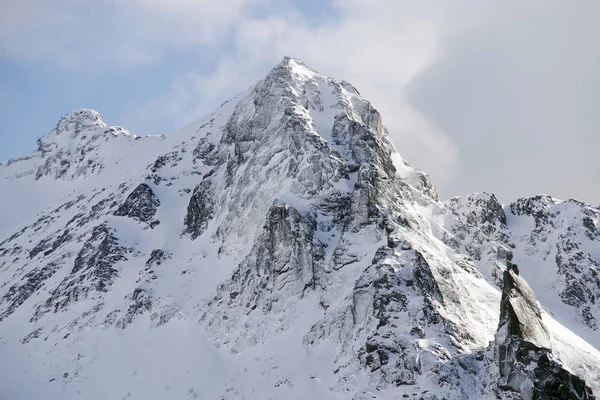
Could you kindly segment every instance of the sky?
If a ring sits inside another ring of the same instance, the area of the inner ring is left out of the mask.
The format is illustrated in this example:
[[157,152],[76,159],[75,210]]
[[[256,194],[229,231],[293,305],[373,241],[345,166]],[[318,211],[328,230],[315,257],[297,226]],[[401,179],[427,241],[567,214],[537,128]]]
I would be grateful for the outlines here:
[[51,131],[62,114],[81,108],[95,108],[107,124],[122,126],[139,135],[170,133],[218,107],[223,102],[255,83],[288,54],[324,74],[351,82],[379,111],[395,145],[405,159],[429,173],[442,198],[479,191],[494,192],[503,203],[542,193],[564,199],[573,198],[600,205],[600,59],[600,3],[596,0],[542,0],[485,2],[477,0],[427,1],[375,0],[0,0],[0,160],[10,159],[33,149],[37,138]]

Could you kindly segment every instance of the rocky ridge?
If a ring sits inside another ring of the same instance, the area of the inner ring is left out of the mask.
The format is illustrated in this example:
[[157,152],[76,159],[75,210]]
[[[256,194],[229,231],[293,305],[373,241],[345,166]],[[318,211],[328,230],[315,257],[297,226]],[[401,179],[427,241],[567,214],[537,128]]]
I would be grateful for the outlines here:
[[[600,293],[600,268],[597,263],[600,252],[600,236],[597,230],[599,214],[598,209],[575,200],[561,201],[548,196],[539,196],[519,199],[515,202],[503,207],[493,195],[478,193],[461,198],[453,198],[446,203],[454,214],[466,220],[468,226],[464,231],[472,231],[477,229],[488,232],[488,236],[507,247],[515,256],[515,260],[525,266],[522,271],[532,284],[536,293],[552,292],[540,298],[542,305],[548,307],[562,322],[570,325],[576,332],[589,340],[597,336],[600,311],[598,300]],[[560,307],[552,306],[556,301],[555,291],[559,293]],[[594,341],[594,345],[600,345],[600,341]]]

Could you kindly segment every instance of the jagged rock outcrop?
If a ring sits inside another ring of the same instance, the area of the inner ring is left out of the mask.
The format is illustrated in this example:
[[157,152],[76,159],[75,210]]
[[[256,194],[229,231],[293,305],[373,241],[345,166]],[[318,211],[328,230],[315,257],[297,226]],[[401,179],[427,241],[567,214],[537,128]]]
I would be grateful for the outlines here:
[[469,225],[476,226],[481,229],[484,234],[492,238],[499,239],[504,242],[507,220],[505,212],[502,206],[494,194],[482,193],[474,193],[464,197],[456,197],[449,199],[446,203],[453,213],[462,217]]
[[[365,321],[371,319],[377,322],[373,331],[369,333],[363,348],[359,350],[358,355],[362,366],[372,374],[377,387],[415,385],[421,374],[427,374],[431,367],[430,362],[437,359],[435,362],[448,360],[452,357],[442,345],[436,344],[431,348],[433,357],[428,360],[419,349],[418,342],[442,322],[435,309],[442,300],[439,289],[426,262],[421,254],[413,250],[407,250],[403,257],[405,262],[400,273],[388,262],[398,256],[390,249],[381,249],[378,258],[387,252],[386,256],[375,263],[362,275],[355,285],[351,310],[355,324],[369,326]],[[416,295],[423,295],[422,303],[415,300]]]
[[128,196],[125,201],[114,213],[115,216],[125,216],[140,222],[148,223],[151,228],[159,224],[159,221],[153,219],[161,203],[158,197],[154,193],[149,185],[145,183],[142,183],[135,188]]
[[172,255],[168,253],[161,249],[155,249],[150,253],[150,257],[149,258],[146,262],[145,264],[147,268],[151,268],[160,266],[164,262],[172,257]]
[[91,291],[106,292],[118,275],[116,263],[127,260],[128,249],[122,246],[106,224],[102,224],[95,227],[79,252],[76,257],[70,274],[62,280],[58,286],[52,290],[51,295],[44,303],[38,306],[33,319],[35,320],[48,311],[56,312],[65,310],[71,304],[87,297]]
[[[548,196],[541,195],[528,198],[522,198],[506,206],[502,209],[493,195],[476,193],[468,196],[453,198],[446,203],[453,213],[467,223],[463,227],[456,225],[451,229],[460,243],[453,247],[464,247],[471,255],[479,257],[483,237],[478,234],[478,230],[488,238],[506,247],[524,267],[523,275],[534,277],[543,268],[546,276],[542,283],[539,279],[530,280],[535,290],[542,292],[549,285],[556,287],[563,303],[573,308],[583,325],[580,332],[597,330],[600,313],[600,269],[598,255],[600,251],[600,236],[597,229],[600,213],[596,208],[575,200],[562,201]],[[497,259],[480,257],[491,269],[498,271],[497,260],[506,256],[507,252],[497,252]],[[539,298],[543,305],[548,306],[554,301],[554,292]],[[570,319],[570,313],[565,313],[560,316],[564,321]]]
[[7,304],[6,308],[0,315],[0,321],[1,321],[10,315],[32,295],[34,294],[44,285],[45,281],[52,277],[59,269],[62,265],[61,259],[52,261],[40,268],[36,268],[25,274],[18,284],[14,284],[9,288],[7,292],[0,301],[1,305]]
[[[260,321],[260,318],[281,315],[281,321],[292,316],[285,316],[289,311],[286,307],[292,299],[303,297],[306,291],[314,290],[323,272],[322,262],[324,254],[323,245],[314,237],[315,223],[303,216],[293,207],[280,201],[275,201],[269,209],[262,232],[248,256],[233,273],[232,277],[218,287],[216,295],[207,305],[207,309],[200,318],[212,332],[220,329],[231,330],[245,326],[248,331],[240,334],[237,340],[242,347],[247,342],[254,344],[261,341],[264,334],[260,326],[254,326],[252,321]],[[235,308],[243,309],[245,316],[240,318],[236,316]]]
[[126,299],[129,303],[129,305],[125,315],[116,321],[116,326],[122,329],[124,329],[131,324],[135,317],[135,316],[150,312],[152,310],[153,302],[152,295],[142,288],[136,288],[131,294],[126,297]]
[[457,218],[446,220],[438,238],[448,246],[470,257],[477,265],[480,271],[499,288],[502,288],[502,276],[504,268],[504,260],[513,254],[513,245],[509,240],[505,213],[495,196],[485,193],[476,193],[463,197],[454,197],[444,203],[445,207]]
[[[86,132],[93,131],[99,128],[106,128],[107,126],[102,120],[99,114],[94,110],[86,109],[82,109],[67,114],[59,120],[55,129],[51,132],[38,140],[38,150],[45,156],[55,150],[59,145],[59,138],[64,139],[74,138]],[[63,135],[68,135],[68,138],[62,138]]]
[[560,200],[554,198],[546,195],[539,195],[529,198],[521,198],[510,204],[510,211],[516,215],[524,215],[533,217],[536,227],[539,228],[543,225],[548,224],[550,221],[547,211],[551,207],[560,203]]
[[212,217],[214,201],[211,195],[211,185],[209,180],[205,180],[195,188],[188,204],[186,216],[184,222],[184,234],[188,234],[192,239],[196,239],[198,237],[206,230],[209,221]]
[[40,241],[34,248],[30,250],[29,254],[29,258],[33,258],[40,253],[44,252],[43,253],[44,256],[47,256],[56,250],[62,245],[69,242],[74,236],[70,233],[69,229],[65,229],[58,237],[52,237],[46,238]]
[[560,293],[560,297],[564,303],[577,308],[579,314],[585,324],[593,330],[597,330],[600,316],[600,266],[597,260],[588,252],[582,249],[582,245],[579,238],[570,231],[566,233],[559,235],[556,244],[556,252],[555,261],[558,268],[558,272],[564,277],[565,283],[564,290]]
[[586,385],[584,380],[564,369],[553,357],[550,348],[550,335],[542,320],[541,310],[533,293],[525,281],[518,274],[518,267],[508,261],[504,277],[504,284],[500,308],[500,320],[495,344],[500,375],[499,388],[504,391],[520,393],[523,399],[595,399],[590,388]]

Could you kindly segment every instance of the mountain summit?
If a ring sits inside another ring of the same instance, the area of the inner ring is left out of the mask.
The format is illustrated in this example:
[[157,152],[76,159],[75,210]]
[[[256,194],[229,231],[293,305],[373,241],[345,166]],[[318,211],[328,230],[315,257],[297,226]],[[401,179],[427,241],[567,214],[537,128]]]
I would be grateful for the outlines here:
[[[56,398],[307,399],[484,399],[549,398],[590,399],[600,391],[600,342],[597,338],[600,237],[597,232],[599,210],[580,202],[524,198],[503,207],[493,195],[476,194],[441,202],[427,174],[407,164],[393,146],[379,112],[350,84],[320,74],[288,56],[261,81],[206,116],[169,136],[138,137],[119,127],[108,127],[93,110],[80,110],[63,117],[53,131],[41,138],[35,151],[0,166],[0,190],[11,195],[0,199],[0,357],[2,394],[11,399]],[[505,266],[506,258],[520,264],[520,274]]]

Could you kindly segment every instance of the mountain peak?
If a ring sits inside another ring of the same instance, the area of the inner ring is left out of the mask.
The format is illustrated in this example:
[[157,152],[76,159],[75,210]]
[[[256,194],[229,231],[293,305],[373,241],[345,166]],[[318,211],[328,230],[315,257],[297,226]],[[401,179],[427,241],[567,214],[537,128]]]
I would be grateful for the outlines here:
[[59,132],[72,130],[78,133],[85,130],[100,128],[104,128],[107,126],[103,121],[97,111],[92,109],[79,109],[68,113],[61,117],[57,124],[56,129]]
[[41,151],[43,156],[53,149],[68,146],[71,141],[77,137],[83,132],[106,128],[107,126],[101,118],[97,111],[90,109],[79,109],[68,113],[60,118],[56,126],[52,131],[38,139],[38,150]]
[[300,60],[296,58],[289,56],[285,55],[280,64],[285,65],[291,65],[289,66],[297,65],[301,66],[306,67],[306,66],[303,61]]
[[[38,139],[38,150],[45,160],[44,165],[40,167],[36,173],[36,178],[50,174],[58,178],[65,176],[78,176],[94,170],[102,169],[100,159],[103,145],[109,138],[123,135],[134,139],[137,138],[124,128],[117,126],[108,126],[101,118],[97,111],[90,109],[80,109],[68,113],[60,118],[55,128],[49,133]],[[68,173],[69,168],[76,165],[77,172]]]
[[285,56],[282,61],[278,64],[270,71],[265,80],[269,80],[275,78],[281,79],[285,81],[294,81],[299,79],[302,81],[309,79],[318,78],[326,79],[317,71],[308,67],[305,63],[298,59],[287,56]]

